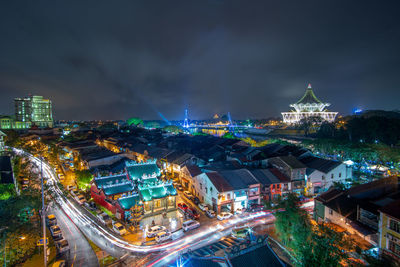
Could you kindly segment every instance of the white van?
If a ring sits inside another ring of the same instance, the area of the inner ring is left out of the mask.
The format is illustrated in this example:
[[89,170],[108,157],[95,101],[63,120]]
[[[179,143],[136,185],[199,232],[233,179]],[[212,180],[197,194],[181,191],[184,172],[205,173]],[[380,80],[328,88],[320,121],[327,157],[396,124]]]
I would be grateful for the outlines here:
[[155,239],[157,243],[160,243],[164,241],[168,240],[172,238],[172,236],[170,232],[161,232],[156,235]]
[[186,231],[200,227],[200,223],[197,221],[193,220],[189,220],[182,223],[182,225],[183,231],[186,232]]

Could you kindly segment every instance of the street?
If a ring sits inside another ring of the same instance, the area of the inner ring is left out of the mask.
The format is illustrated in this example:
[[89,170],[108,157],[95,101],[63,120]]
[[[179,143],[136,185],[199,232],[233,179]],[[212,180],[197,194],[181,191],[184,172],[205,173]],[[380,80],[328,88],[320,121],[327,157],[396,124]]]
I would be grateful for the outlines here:
[[56,206],[48,210],[49,212],[55,215],[57,219],[57,223],[63,232],[63,236],[68,242],[70,249],[69,253],[64,253],[70,266],[80,266],[97,267],[98,265],[97,257],[89,243],[81,232],[76,226],[65,214],[61,209]]

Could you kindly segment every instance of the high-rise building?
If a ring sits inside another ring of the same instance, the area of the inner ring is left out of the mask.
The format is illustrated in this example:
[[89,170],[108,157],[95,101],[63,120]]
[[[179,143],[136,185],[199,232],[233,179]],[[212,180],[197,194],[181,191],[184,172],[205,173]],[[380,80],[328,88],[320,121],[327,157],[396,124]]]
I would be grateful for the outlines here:
[[45,99],[41,96],[31,96],[24,98],[15,98],[15,113],[16,121],[30,123],[39,127],[53,127],[52,107],[52,103],[50,99]]

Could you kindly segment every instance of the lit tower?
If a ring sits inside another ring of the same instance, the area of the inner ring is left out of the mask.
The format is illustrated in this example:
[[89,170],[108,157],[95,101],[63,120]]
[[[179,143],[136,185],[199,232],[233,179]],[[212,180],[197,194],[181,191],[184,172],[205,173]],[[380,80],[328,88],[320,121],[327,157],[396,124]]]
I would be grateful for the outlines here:
[[319,117],[328,122],[333,122],[338,112],[330,112],[325,108],[331,105],[328,103],[324,103],[317,98],[314,93],[312,89],[311,84],[308,84],[306,91],[302,98],[297,102],[295,104],[291,104],[290,107],[295,108],[289,112],[283,112],[282,114],[284,123],[292,124],[297,123],[301,120],[305,118],[312,117]]
[[230,112],[229,111],[227,115],[228,119],[228,127],[230,132],[234,132],[234,125],[231,118]]
[[188,111],[189,110],[185,109],[185,117],[183,125],[184,128],[189,128],[188,112]]

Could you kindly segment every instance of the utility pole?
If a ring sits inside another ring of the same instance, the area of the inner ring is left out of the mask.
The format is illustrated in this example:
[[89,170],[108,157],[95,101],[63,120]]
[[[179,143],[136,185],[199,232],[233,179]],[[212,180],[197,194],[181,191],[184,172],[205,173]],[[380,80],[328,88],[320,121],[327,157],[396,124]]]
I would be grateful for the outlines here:
[[47,253],[46,234],[46,227],[45,218],[46,220],[45,211],[44,192],[44,188],[43,169],[43,158],[40,158],[41,166],[41,181],[42,199],[42,216],[43,234],[43,243],[44,251],[43,249],[44,255],[44,267],[47,267]]

